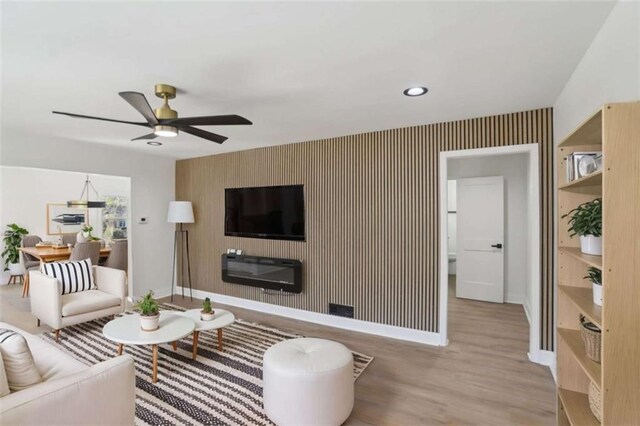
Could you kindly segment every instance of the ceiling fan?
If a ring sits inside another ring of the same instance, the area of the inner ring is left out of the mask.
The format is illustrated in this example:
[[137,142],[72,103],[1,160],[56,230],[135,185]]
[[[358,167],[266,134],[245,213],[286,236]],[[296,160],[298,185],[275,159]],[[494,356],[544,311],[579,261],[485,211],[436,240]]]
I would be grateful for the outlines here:
[[152,133],[132,139],[132,141],[139,140],[150,140],[147,144],[157,146],[163,144],[152,140],[158,137],[176,137],[180,131],[220,144],[229,138],[191,126],[228,125],[251,125],[252,122],[238,115],[226,115],[191,117],[178,118],[178,113],[169,107],[168,100],[176,97],[176,87],[164,84],[155,84],[155,95],[163,99],[164,103],[160,108],[152,109],[143,93],[128,91],[122,92],[118,94],[132,106],[145,118],[147,122],[135,122],[96,117],[63,112],[51,111],[55,114],[60,114],[78,118],[92,119],[147,127],[154,129]]

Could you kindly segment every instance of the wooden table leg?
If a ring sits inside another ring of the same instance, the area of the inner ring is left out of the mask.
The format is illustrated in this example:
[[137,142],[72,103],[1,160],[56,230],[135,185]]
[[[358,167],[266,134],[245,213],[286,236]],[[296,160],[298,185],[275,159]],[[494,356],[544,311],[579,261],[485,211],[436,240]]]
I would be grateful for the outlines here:
[[199,330],[198,332],[197,330],[193,332],[193,338],[192,355],[192,359],[195,360],[196,360],[197,356],[198,342],[199,338]]
[[218,338],[218,350],[221,351],[222,351],[223,347],[222,340],[222,328],[220,328],[217,330]]
[[153,363],[152,378],[152,382],[155,383],[157,382],[158,368],[158,346],[159,345],[156,344],[152,345],[153,355]]
[[123,351],[123,344],[118,344],[117,350],[117,354],[118,356],[122,355]]
[[173,350],[176,351],[177,349],[177,341],[173,341],[172,344]]

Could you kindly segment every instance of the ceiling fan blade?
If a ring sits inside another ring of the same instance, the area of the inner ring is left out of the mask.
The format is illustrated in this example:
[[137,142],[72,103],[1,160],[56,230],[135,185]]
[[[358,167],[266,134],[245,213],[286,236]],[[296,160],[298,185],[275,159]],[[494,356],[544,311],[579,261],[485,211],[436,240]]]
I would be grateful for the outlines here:
[[149,127],[149,124],[144,122],[135,122],[119,120],[105,118],[90,116],[83,115],[70,113],[56,111],[52,111],[52,113],[57,114],[64,115],[76,118],[91,119],[99,120],[104,121],[111,122],[128,124]]
[[149,134],[132,139],[132,141],[141,140],[147,140],[154,139],[158,137],[155,133],[151,133]]
[[146,98],[143,93],[128,91],[120,92],[119,95],[144,116],[147,121],[149,125],[154,125],[159,123],[153,111]]
[[186,126],[180,126],[179,130],[204,139],[215,142],[220,144],[229,138],[220,135],[203,130],[197,128]]
[[185,117],[165,121],[161,124],[186,125],[190,126],[194,125],[196,126],[215,125],[251,125],[252,122],[238,115],[219,115],[215,116]]

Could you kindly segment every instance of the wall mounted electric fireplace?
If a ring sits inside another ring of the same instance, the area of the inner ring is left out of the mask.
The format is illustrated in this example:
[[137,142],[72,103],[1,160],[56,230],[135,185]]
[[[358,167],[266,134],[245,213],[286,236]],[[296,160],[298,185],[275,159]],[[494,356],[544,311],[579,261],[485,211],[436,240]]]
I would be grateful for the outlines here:
[[302,292],[302,263],[298,260],[273,258],[227,254],[222,254],[222,279],[224,282],[248,285],[261,288],[296,293]]

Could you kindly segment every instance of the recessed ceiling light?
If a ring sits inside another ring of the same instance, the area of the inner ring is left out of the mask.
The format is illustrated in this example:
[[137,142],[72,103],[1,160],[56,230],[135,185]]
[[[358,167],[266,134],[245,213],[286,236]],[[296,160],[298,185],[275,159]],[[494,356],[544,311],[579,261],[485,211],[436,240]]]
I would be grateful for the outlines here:
[[429,91],[426,87],[418,86],[416,87],[411,87],[407,89],[403,92],[405,96],[413,97],[420,96],[425,94]]
[[157,141],[148,141],[147,144],[151,146],[162,146],[162,143]]

